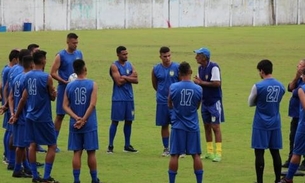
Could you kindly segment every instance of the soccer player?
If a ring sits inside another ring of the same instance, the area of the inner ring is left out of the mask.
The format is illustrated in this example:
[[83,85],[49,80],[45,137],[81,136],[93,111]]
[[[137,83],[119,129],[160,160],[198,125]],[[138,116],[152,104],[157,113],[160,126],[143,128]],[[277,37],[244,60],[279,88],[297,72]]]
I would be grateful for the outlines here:
[[[25,142],[25,122],[26,108],[24,108],[19,116],[19,119],[13,123],[13,121],[10,121],[11,124],[13,124],[13,146],[16,147],[16,159],[15,164],[14,171],[12,175],[14,177],[21,178],[19,177],[31,178],[31,172],[28,161],[27,160],[26,153],[26,149],[29,145],[29,144]],[[13,81],[13,85],[10,92],[9,97],[9,103],[10,113],[13,117],[16,110],[21,97],[21,95],[24,89],[24,82],[25,74],[31,70],[33,65],[33,57],[31,56],[25,56],[24,58],[23,56],[22,64],[24,69],[23,73],[16,76]],[[22,169],[21,165],[23,164],[23,169]]]
[[125,144],[124,148],[124,152],[130,152],[135,153],[139,150],[134,149],[130,142],[131,133],[132,127],[132,122],[134,119],[134,97],[133,93],[132,84],[138,84],[138,80],[137,73],[134,67],[128,60],[128,52],[125,46],[119,46],[116,50],[117,55],[119,59],[113,63],[110,68],[110,75],[113,81],[112,105],[111,110],[111,118],[112,122],[110,126],[109,133],[109,143],[107,152],[112,154],[114,148],[113,143],[116,133],[119,120],[120,121],[125,121],[124,128]]
[[[292,155],[294,143],[296,131],[298,126],[299,118],[299,109],[300,101],[298,95],[298,89],[303,83],[301,75],[302,75],[302,70],[304,70],[305,68],[305,59],[301,59],[298,64],[297,67],[297,71],[294,78],[288,85],[288,91],[293,93],[292,94],[292,95],[289,102],[289,109],[288,114],[291,118],[290,126],[289,143],[289,153],[288,158],[282,166],[283,167],[288,168]],[[305,160],[303,160],[299,168],[301,170],[305,170]]]
[[[63,103],[62,105],[64,93],[66,86],[67,85],[69,76],[73,73],[73,62],[77,59],[83,59],[83,55],[81,51],[77,50],[78,40],[78,36],[74,33],[68,33],[66,41],[67,45],[66,49],[62,50],[56,55],[55,59],[51,68],[51,74],[52,78],[58,81],[57,91],[58,95],[57,94],[56,109],[56,114],[55,122],[56,138],[58,138],[59,132],[61,128],[61,125],[65,115],[65,111],[63,109]],[[57,148],[56,151],[59,152],[59,148]]]
[[[53,85],[52,77],[48,73],[43,72],[46,62],[46,51],[38,51],[33,54],[34,62],[34,68],[26,74],[24,81],[25,84],[23,93],[12,121],[16,121],[19,117],[26,103],[27,103],[26,121],[26,125],[25,125],[27,133],[25,138],[26,142],[30,143],[29,152],[29,158],[30,166],[33,178],[32,182],[36,183],[40,182],[44,182],[59,183],[50,176],[55,157],[56,143],[55,128],[52,119],[51,101],[55,100],[57,94]],[[44,174],[43,179],[40,178],[37,171],[36,158],[36,149],[37,144],[46,145],[48,146],[45,161]]]
[[97,120],[96,112],[97,92],[97,85],[93,80],[86,79],[87,71],[84,60],[78,59],[73,62],[74,71],[77,75],[77,79],[67,85],[65,92],[64,98],[63,107],[67,114],[70,115],[69,140],[68,145],[68,149],[75,152],[74,154],[72,162],[74,179],[74,183],[80,183],[80,178],[79,180],[81,165],[81,157],[84,148],[86,150],[88,155],[87,162],[90,172],[92,180],[92,183],[101,183],[97,177],[97,165],[95,152],[99,147],[98,143]]
[[39,45],[34,43],[33,44],[29,44],[27,48],[31,53],[31,55],[37,51],[40,50]]
[[171,50],[167,47],[164,46],[159,49],[160,56],[159,56],[162,62],[154,66],[152,70],[151,77],[153,87],[156,92],[156,100],[157,104],[156,109],[156,126],[161,126],[161,133],[162,141],[164,149],[162,155],[163,156],[169,156],[169,125],[171,122],[171,111],[168,107],[167,102],[168,97],[169,87],[172,83],[179,81],[178,70],[179,64],[171,61]]
[[[220,124],[222,122],[224,122],[224,114],[222,100],[221,77],[220,73],[220,69],[217,63],[210,61],[211,53],[207,48],[201,48],[194,51],[196,55],[195,59],[200,66],[198,68],[198,75],[194,77],[194,82],[202,87],[203,91],[202,103],[201,110],[202,117],[204,124],[205,133],[207,148],[207,152],[205,156],[206,159],[210,159],[214,162],[218,162],[221,161],[222,155],[222,138]],[[214,153],[214,149],[212,132],[214,133],[215,139],[216,149],[216,153]]]
[[197,110],[200,106],[202,95],[202,88],[191,81],[192,71],[190,65],[186,62],[182,62],[179,66],[179,74],[181,81],[172,84],[169,89],[168,106],[173,109],[174,116],[172,122],[171,134],[170,141],[170,156],[168,175],[169,173],[169,183],[174,183],[176,176],[178,168],[178,163],[179,155],[184,154],[192,155],[194,172],[196,176],[197,183],[202,183],[203,175],[203,166],[200,157],[201,152],[200,133],[199,122]]
[[279,109],[282,98],[285,92],[284,86],[278,81],[272,77],[273,65],[271,61],[267,60],[261,60],[257,65],[257,69],[260,76],[263,80],[253,85],[251,92],[249,96],[248,101],[250,107],[256,106],[253,122],[252,133],[252,145],[251,145],[254,150],[255,156],[255,164],[257,180],[257,183],[263,183],[264,159],[264,155],[265,149],[269,149],[272,156],[275,176],[275,183],[280,182],[281,168],[281,159],[279,151],[282,147],[281,120]]
[[2,98],[1,102],[2,102],[1,110],[1,114],[4,114],[2,127],[5,129],[4,138],[3,136],[4,155],[3,159],[4,163],[7,163],[8,159],[9,151],[9,145],[10,131],[7,130],[7,124],[10,117],[10,114],[8,110],[8,112],[4,112],[8,109],[6,105],[8,96],[9,95],[8,91],[8,87],[6,84],[8,80],[8,75],[9,71],[14,65],[18,63],[19,55],[19,50],[15,49],[12,49],[9,55],[9,63],[5,66],[4,67],[1,73],[2,78],[1,83],[1,94]]
[[[15,77],[23,72],[23,68],[22,63],[23,57],[26,56],[30,55],[30,52],[26,49],[22,49],[19,53],[18,64],[14,65],[9,71],[8,74],[7,78],[8,76],[7,82],[5,88],[7,87],[8,88],[4,90],[7,91],[7,96],[8,96],[13,86],[13,81]],[[13,145],[12,126],[12,125],[8,123],[7,125],[7,129],[9,132],[10,133],[9,138],[9,163],[7,167],[8,170],[14,170],[15,160],[15,152],[16,148]],[[3,105],[8,106],[8,100],[6,100],[6,104]],[[9,117],[9,118],[12,117],[8,109]]]

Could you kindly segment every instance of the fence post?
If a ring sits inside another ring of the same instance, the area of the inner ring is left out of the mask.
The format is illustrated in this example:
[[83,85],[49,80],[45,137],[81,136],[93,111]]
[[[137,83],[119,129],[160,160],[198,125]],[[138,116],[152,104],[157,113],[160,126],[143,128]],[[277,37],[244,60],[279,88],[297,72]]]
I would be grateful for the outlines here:
[[71,0],[67,0],[67,4],[66,19],[66,30],[70,30],[70,26],[71,16]]
[[0,22],[3,27],[4,21],[4,10],[3,3],[4,5],[3,0],[0,0],[0,4],[1,18],[1,22]]

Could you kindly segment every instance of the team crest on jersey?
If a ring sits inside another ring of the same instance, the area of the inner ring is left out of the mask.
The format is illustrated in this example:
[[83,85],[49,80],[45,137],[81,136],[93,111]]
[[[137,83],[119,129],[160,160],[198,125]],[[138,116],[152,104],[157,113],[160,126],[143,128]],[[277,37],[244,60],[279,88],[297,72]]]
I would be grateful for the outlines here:
[[169,73],[170,76],[174,76],[174,71],[171,70]]
[[212,116],[211,119],[212,122],[215,122],[216,121],[216,117],[214,116]]
[[208,79],[208,75],[205,75],[205,79],[207,80]]
[[128,70],[127,68],[126,73],[129,74],[130,72],[129,68]]

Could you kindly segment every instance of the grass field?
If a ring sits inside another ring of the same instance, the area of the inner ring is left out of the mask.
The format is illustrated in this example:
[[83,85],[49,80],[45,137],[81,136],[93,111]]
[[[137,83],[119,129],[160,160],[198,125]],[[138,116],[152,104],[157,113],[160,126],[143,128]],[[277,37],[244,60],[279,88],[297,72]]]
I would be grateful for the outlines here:
[[[155,93],[151,84],[150,74],[153,65],[160,62],[158,50],[163,45],[170,46],[172,53],[172,60],[180,62],[187,61],[191,63],[193,70],[197,73],[197,64],[195,60],[193,50],[203,46],[208,47],[211,51],[211,59],[219,63],[221,68],[226,122],[222,124],[223,142],[223,160],[217,164],[204,159],[204,183],[252,182],[255,180],[254,155],[253,151],[250,147],[251,127],[254,108],[248,108],[247,99],[252,85],[260,79],[255,65],[262,59],[267,58],[274,62],[274,76],[286,86],[293,79],[298,61],[305,56],[305,25],[300,26],[245,27],[225,28],[192,28],[170,29],[147,29],[75,31],[79,36],[79,48],[83,51],[88,70],[88,78],[94,79],[99,86],[97,110],[98,112],[100,149],[97,153],[98,163],[98,173],[101,180],[107,183],[167,183],[168,158],[161,157],[162,148],[159,128],[155,126]],[[132,135],[132,145],[140,151],[138,154],[127,154],[122,152],[124,141],[122,124],[119,125],[114,145],[116,151],[112,156],[105,153],[108,141],[108,130],[110,122],[110,106],[112,83],[108,73],[110,64],[116,59],[115,48],[120,45],[125,45],[129,52],[129,59],[133,64],[139,74],[139,84],[134,86],[136,113]],[[48,52],[46,69],[49,73],[51,64],[57,51],[66,47],[65,40],[67,31],[58,31],[54,32],[16,32],[0,34],[0,68],[6,64],[9,51],[13,48],[24,48],[30,43],[36,43]],[[66,117],[59,137],[58,144],[62,151],[57,153],[52,175],[62,183],[73,182],[71,163],[72,153],[67,151],[68,118]],[[288,138],[290,118],[287,116],[290,93],[286,93],[281,104],[283,140],[284,148],[281,152],[282,160],[286,160],[288,152]],[[192,158],[188,156],[180,161],[176,183],[195,183],[192,165]],[[0,165],[0,171],[1,183],[13,182],[17,183],[30,182],[29,180],[11,178],[12,172],[8,172],[5,165]],[[265,157],[265,182],[274,182],[272,162],[270,154],[266,150]],[[86,163],[86,154],[84,154],[81,181],[87,183],[91,181]],[[304,182],[304,178],[296,177],[295,183]],[[38,154],[38,160],[43,161],[43,154]],[[203,140],[201,149],[205,150],[205,140]],[[0,133],[1,141],[3,136],[3,129]],[[4,152],[1,144],[0,153]],[[41,174],[44,169],[40,169]]]

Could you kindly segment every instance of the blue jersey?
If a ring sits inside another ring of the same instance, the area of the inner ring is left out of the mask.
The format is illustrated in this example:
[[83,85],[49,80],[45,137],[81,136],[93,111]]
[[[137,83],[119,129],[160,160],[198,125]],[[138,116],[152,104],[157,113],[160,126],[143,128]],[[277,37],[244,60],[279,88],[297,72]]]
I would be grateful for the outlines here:
[[289,101],[289,106],[288,115],[291,117],[295,118],[299,118],[299,107],[300,103],[298,95],[298,88],[302,85],[303,85],[302,77],[301,79],[300,77],[296,84],[296,89],[292,90],[292,95]]
[[[63,79],[67,81],[69,77],[73,72],[74,74],[73,63],[76,59],[83,59],[83,56],[81,51],[77,50],[76,49],[73,53],[69,53],[65,50],[61,50],[58,54],[60,57],[60,66],[58,70],[58,75]],[[58,83],[61,84],[63,83]]]
[[187,131],[199,131],[199,123],[197,109],[201,101],[202,95],[202,88],[191,81],[181,81],[176,83],[175,83],[170,86],[170,97],[173,103],[173,111],[172,128],[175,129],[181,129]]
[[165,67],[160,63],[155,66],[154,65],[153,72],[157,81],[157,86],[156,99],[157,103],[162,104],[166,104],[167,102],[169,92],[169,88],[171,84],[179,81],[179,64],[177,63],[172,62],[170,66],[169,67]]
[[[93,91],[94,82],[92,80],[86,79],[84,80],[76,80],[72,82],[68,83],[67,87],[66,88],[66,95],[69,102],[70,107],[75,114],[80,117],[84,116],[90,104],[92,91]],[[93,131],[97,130],[97,124],[96,109],[94,109],[83,127],[79,129],[74,128],[75,120],[74,118],[70,117],[70,132],[79,133],[81,133]]]
[[47,82],[48,84],[48,80],[49,74],[46,73],[40,70],[32,70],[27,73],[24,80],[25,88],[26,89],[28,94],[27,105],[27,111],[26,118],[36,122],[48,122],[52,121],[51,100],[49,92]]
[[24,69],[23,66],[22,66],[18,64],[16,65],[15,65],[9,70],[8,77],[8,90],[10,94],[10,91],[13,86],[13,81],[16,76],[22,73]]
[[279,110],[281,100],[285,92],[285,90],[284,86],[280,82],[273,78],[269,78],[261,81],[255,84],[256,86],[257,91],[256,102],[256,108],[253,123],[253,129],[271,130],[280,129],[281,127],[281,120]]
[[[24,88],[24,85],[25,73],[23,73],[16,76],[13,81],[12,93],[13,93],[14,111],[15,113],[17,110],[17,109],[20,99],[21,99]],[[18,124],[24,124],[25,121],[26,107],[25,105],[22,111],[19,116],[18,120]]]
[[[133,101],[133,94],[132,83],[128,82],[120,86],[119,86],[115,83],[113,77],[113,86],[112,101]],[[122,65],[118,62],[120,61],[115,61],[114,63],[118,70],[121,76],[128,76],[132,74],[132,64],[128,61],[126,61],[124,65]],[[112,74],[110,69],[110,75],[112,78]]]
[[5,99],[4,94],[4,88],[7,82],[8,78],[8,73],[11,67],[10,68],[7,64],[6,67],[5,65],[1,73],[2,79],[2,84],[1,82],[2,86],[2,92],[1,90],[2,94],[1,92],[2,100],[2,104],[3,106],[5,102],[4,99]]
[[[202,86],[203,92],[202,101],[204,105],[209,106],[215,104],[217,101],[222,100],[222,91],[221,87],[214,87]],[[200,66],[199,66],[198,70],[199,78],[204,81],[211,82],[212,72],[212,68],[214,67],[218,67],[220,71],[220,69],[219,67],[216,63],[209,61],[206,67]]]

